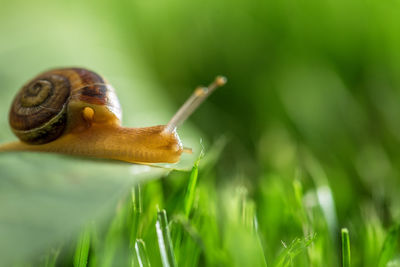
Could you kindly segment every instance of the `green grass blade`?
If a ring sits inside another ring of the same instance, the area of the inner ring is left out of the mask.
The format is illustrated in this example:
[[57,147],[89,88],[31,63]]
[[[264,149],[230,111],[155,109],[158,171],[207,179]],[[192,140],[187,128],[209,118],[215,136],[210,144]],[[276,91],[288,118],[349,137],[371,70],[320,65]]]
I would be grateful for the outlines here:
[[260,255],[262,256],[260,262],[264,263],[263,264],[263,266],[268,267],[267,258],[265,254],[265,248],[264,248],[260,232],[258,230],[258,220],[256,215],[254,215],[253,219],[255,232],[259,247],[260,251]]
[[139,239],[137,239],[135,243],[135,250],[137,258],[138,265],[141,267],[151,267],[147,252],[145,244],[143,240]]
[[399,235],[400,228],[398,224],[390,229],[388,234],[385,240],[379,256],[379,262],[378,266],[381,267],[385,267],[390,260],[391,260],[394,255],[396,251],[397,246],[397,242]]
[[162,210],[157,213],[156,229],[159,247],[161,257],[162,261],[164,267],[172,267],[177,266],[176,261],[174,256],[173,247],[170,235],[170,231],[168,226],[168,222],[167,215],[165,210]]
[[287,247],[285,245],[285,248],[278,257],[275,266],[278,267],[282,267],[293,266],[293,262],[296,256],[302,252],[314,242],[316,238],[316,235],[310,235],[310,236],[303,238],[297,238],[293,240],[291,244]]
[[88,262],[88,267],[95,267],[99,266],[100,261],[99,259],[100,249],[103,242],[103,240],[100,240],[99,225],[94,222],[90,224],[91,229],[90,234],[90,250]]
[[86,267],[88,262],[88,258],[90,246],[90,229],[86,228],[80,236],[78,240],[74,258],[74,267]]
[[[198,176],[198,168],[200,161],[203,157],[203,150],[195,162],[192,168],[187,186],[186,191],[183,202],[183,214],[186,219],[188,219],[192,211],[194,201],[196,193],[196,189]],[[172,238],[174,246],[175,251],[175,257],[177,262],[180,263],[180,256],[182,241],[183,237],[182,228],[179,224],[175,224],[171,229],[172,233]]]
[[56,262],[58,257],[60,253],[60,248],[53,248],[55,249],[51,249],[46,256],[44,262],[44,267],[54,267],[56,266]]
[[303,190],[301,182],[297,179],[295,179],[292,184],[294,192],[295,200],[295,204],[297,205],[296,210],[297,213],[299,217],[299,219],[303,227],[303,232],[305,236],[309,235],[310,234],[309,229],[310,228],[309,223],[305,209],[303,203]]
[[344,228],[341,231],[342,250],[342,266],[345,267],[350,267],[351,262],[350,245],[350,241],[348,229]]
[[139,214],[142,213],[142,204],[141,187],[139,183],[132,188],[131,196],[132,198],[132,204],[133,210],[134,212]]
[[201,157],[202,156],[200,156],[195,163],[192,169],[187,189],[184,202],[184,213],[187,219],[189,217],[193,204],[195,195],[195,191],[197,182],[198,172],[198,167]]
[[133,246],[136,242],[135,241],[138,235],[138,230],[139,220],[142,213],[142,205],[141,186],[138,184],[132,188],[131,196],[132,200],[132,222],[131,226],[130,245]]

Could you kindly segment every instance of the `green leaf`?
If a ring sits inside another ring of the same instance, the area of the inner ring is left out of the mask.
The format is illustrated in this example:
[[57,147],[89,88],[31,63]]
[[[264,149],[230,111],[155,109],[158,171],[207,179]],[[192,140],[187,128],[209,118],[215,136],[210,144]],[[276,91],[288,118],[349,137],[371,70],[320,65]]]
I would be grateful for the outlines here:
[[86,222],[108,212],[110,208],[114,207],[123,194],[127,194],[132,185],[141,181],[159,177],[167,172],[163,169],[115,162],[94,161],[48,154],[20,153],[11,153],[9,154],[0,154],[0,208],[0,252],[0,265],[8,265],[16,260],[31,256],[38,252],[43,251],[51,244],[77,232]]

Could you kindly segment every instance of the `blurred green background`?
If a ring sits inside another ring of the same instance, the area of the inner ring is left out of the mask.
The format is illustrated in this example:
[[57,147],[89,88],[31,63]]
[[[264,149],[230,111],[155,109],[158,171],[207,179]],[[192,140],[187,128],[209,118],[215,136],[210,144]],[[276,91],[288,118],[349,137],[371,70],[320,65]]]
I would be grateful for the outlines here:
[[[264,256],[272,267],[283,247],[280,241],[289,243],[296,238],[316,232],[317,238],[311,250],[293,266],[336,266],[339,262],[339,229],[349,227],[352,243],[354,264],[360,266],[376,266],[387,230],[400,220],[399,172],[400,168],[400,33],[400,3],[396,1],[352,0],[247,1],[227,0],[185,1],[181,0],[63,1],[0,1],[0,120],[0,139],[7,142],[15,139],[8,127],[8,108],[17,90],[38,73],[54,67],[76,66],[89,68],[105,76],[115,87],[123,109],[123,124],[129,126],[147,126],[165,123],[198,84],[208,84],[218,73],[228,77],[228,84],[211,96],[179,131],[185,144],[198,145],[200,138],[204,140],[206,153],[223,141],[225,146],[208,171],[208,182],[216,189],[215,205],[225,207],[224,200],[235,194],[237,187],[246,189],[246,196],[255,203]],[[202,261],[211,265],[241,263],[234,257],[236,249],[223,248],[231,253],[221,259],[214,258]],[[304,194],[300,199],[305,210],[304,215],[298,215],[295,197],[296,185],[299,180]],[[174,197],[173,185],[168,185],[165,194]],[[6,163],[0,171],[1,177],[10,172]],[[307,217],[308,227],[300,218]],[[217,222],[224,228],[225,219]],[[4,162],[7,156],[2,155],[0,161]],[[240,239],[229,242],[240,243]]]

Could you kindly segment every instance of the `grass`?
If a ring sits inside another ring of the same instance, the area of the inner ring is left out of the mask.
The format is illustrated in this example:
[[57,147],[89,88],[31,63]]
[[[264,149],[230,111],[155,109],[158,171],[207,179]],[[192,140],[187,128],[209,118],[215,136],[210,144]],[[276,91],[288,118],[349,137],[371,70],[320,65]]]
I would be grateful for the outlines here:
[[[378,266],[380,267],[387,266],[388,264],[391,260],[396,252],[398,239],[399,239],[399,230],[400,230],[398,225],[397,225],[393,227],[389,230],[389,231],[386,238],[381,250],[379,258]],[[397,260],[397,264],[393,262],[393,266],[394,264],[398,265],[399,263]]]
[[157,212],[156,230],[160,254],[161,254],[162,265],[165,266],[169,266],[173,267],[177,266],[177,264],[175,258],[174,251],[170,235],[170,231],[166,212],[165,210],[162,210]]
[[341,231],[341,235],[342,251],[342,266],[345,267],[350,267],[351,265],[350,243],[349,233],[347,229],[345,228],[344,227]]
[[[327,221],[335,217],[326,214],[327,204],[321,200],[327,192],[315,186],[305,189],[304,175],[299,172],[292,179],[284,180],[279,176],[270,174],[259,181],[260,186],[250,191],[241,178],[218,186],[213,168],[202,167],[198,159],[190,173],[182,172],[174,172],[162,180],[134,186],[129,196],[125,196],[117,205],[115,213],[109,221],[92,223],[82,231],[76,242],[75,249],[64,246],[61,258],[57,258],[60,252],[52,249],[39,266],[68,266],[71,262],[75,266],[248,266],[274,266],[278,267],[291,266],[399,266],[399,253],[397,249],[400,228],[397,224],[386,230],[382,228],[379,221],[367,220],[356,225],[352,222],[345,228],[332,232],[332,222]],[[385,237],[381,240],[378,234],[372,235],[368,229],[381,229]],[[375,259],[370,253],[370,247],[375,247]],[[351,246],[352,250],[350,255],[350,233],[354,236]]]
[[146,267],[151,266],[150,263],[150,261],[148,257],[145,244],[143,240],[139,239],[135,241],[135,251],[136,259],[135,257],[132,261],[132,266],[137,266]]
[[74,267],[83,267],[87,266],[88,259],[90,246],[90,229],[85,229],[81,235],[78,240],[77,247],[75,252],[74,261],[73,263]]

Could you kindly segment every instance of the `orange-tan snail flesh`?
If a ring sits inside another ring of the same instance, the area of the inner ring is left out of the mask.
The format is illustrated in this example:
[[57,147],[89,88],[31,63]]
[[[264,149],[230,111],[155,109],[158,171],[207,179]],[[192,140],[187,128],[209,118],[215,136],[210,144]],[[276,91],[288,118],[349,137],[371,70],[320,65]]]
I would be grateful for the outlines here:
[[39,75],[25,85],[17,94],[10,109],[9,120],[12,130],[21,141],[0,145],[0,152],[11,151],[29,151],[50,152],[73,155],[125,161],[135,163],[173,163],[178,162],[184,149],[177,133],[176,129],[216,88],[225,84],[227,80],[219,75],[209,87],[199,87],[195,91],[166,125],[140,128],[127,128],[121,126],[121,108],[113,87],[97,74],[91,71],[80,68],[62,68],[48,71]]

